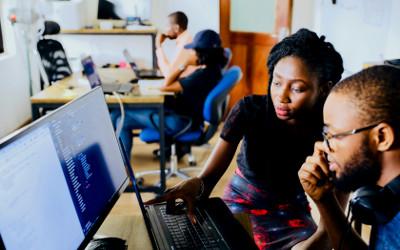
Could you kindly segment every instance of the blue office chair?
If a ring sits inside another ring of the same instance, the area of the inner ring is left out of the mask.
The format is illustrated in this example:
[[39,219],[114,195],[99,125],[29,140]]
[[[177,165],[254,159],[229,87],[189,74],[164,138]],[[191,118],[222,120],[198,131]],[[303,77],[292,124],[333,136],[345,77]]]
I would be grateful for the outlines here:
[[[237,66],[233,66],[225,71],[222,78],[215,88],[209,93],[206,99],[203,110],[204,124],[199,128],[194,130],[189,126],[188,126],[176,134],[171,136],[172,141],[171,150],[171,157],[170,168],[166,170],[166,179],[175,176],[185,179],[190,178],[185,172],[199,170],[198,168],[192,167],[178,169],[175,147],[175,143],[183,144],[189,146],[206,144],[218,129],[218,127],[225,113],[229,98],[229,93],[235,85],[241,79],[242,75],[241,68]],[[147,143],[154,143],[160,141],[160,134],[157,129],[147,128],[141,131],[139,136],[141,140]],[[136,173],[137,178],[150,174],[159,174],[161,170],[156,170],[152,171],[147,171]],[[192,166],[196,164],[190,150],[189,162]]]
[[232,52],[230,48],[224,48],[224,55],[226,59],[227,57],[227,60],[225,66],[223,67],[223,71],[226,71],[228,68],[232,59]]

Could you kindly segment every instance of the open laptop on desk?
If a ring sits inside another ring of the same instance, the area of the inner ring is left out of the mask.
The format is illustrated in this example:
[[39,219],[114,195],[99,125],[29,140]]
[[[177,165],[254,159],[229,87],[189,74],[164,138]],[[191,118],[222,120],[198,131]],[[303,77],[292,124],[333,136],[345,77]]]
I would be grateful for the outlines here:
[[157,249],[220,249],[241,249],[254,250],[258,249],[253,240],[236,219],[222,200],[218,198],[212,198],[195,208],[196,224],[191,223],[185,211],[178,214],[168,214],[166,210],[166,204],[162,203],[153,205],[144,205],[137,184],[132,167],[127,156],[126,152],[122,150],[129,175],[141,210],[154,248]]
[[96,69],[96,67],[91,56],[87,56],[81,59],[81,63],[83,67],[84,73],[87,77],[90,84],[91,88],[94,88],[98,86],[101,86],[104,92],[107,93],[117,92],[120,93],[129,93],[131,92],[133,88],[133,84],[127,83],[120,83],[116,82],[110,83],[103,83],[100,78],[100,76]]
[[132,57],[127,49],[124,49],[123,52],[125,59],[129,64],[131,68],[134,72],[135,73],[137,78],[142,79],[157,79],[164,78],[164,77],[159,70],[155,69],[140,69],[134,61],[133,57]]

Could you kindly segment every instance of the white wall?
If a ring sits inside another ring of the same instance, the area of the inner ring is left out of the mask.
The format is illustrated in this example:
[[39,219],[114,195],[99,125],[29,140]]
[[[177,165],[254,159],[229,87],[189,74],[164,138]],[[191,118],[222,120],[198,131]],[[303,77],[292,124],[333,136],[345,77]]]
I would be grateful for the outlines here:
[[[1,78],[0,83],[0,138],[11,132],[20,126],[31,117],[31,113],[29,95],[29,81],[26,56],[24,53],[24,47],[19,34],[11,26],[10,22],[6,21],[4,17],[6,17],[5,12],[1,12],[2,19],[3,37],[5,40],[5,54],[0,55],[0,74]],[[0,10],[2,4],[0,0]]]
[[[150,37],[138,36],[91,36],[63,35],[59,37],[65,48],[74,70],[80,69],[79,58],[82,53],[91,54],[98,65],[109,63],[117,63],[124,60],[122,54],[122,50],[126,48],[130,51],[135,60],[141,67],[150,68],[152,65],[151,42]],[[162,30],[166,28],[168,20],[167,16],[172,12],[180,10],[186,13],[189,19],[189,25],[188,29],[193,35],[197,32],[203,29],[212,29],[219,32],[219,1],[215,0],[151,0],[151,9],[152,23],[157,29]],[[92,25],[96,23],[97,9],[97,0],[85,0],[86,10],[86,17],[85,21],[86,25]],[[167,41],[165,44],[166,55],[171,57],[174,50],[174,41]]]
[[292,28],[292,33],[293,33],[297,31],[301,28],[307,28],[311,30],[314,30],[315,15],[316,15],[315,10],[315,1],[317,0],[293,0],[292,24],[291,30]]
[[[354,73],[362,69],[363,64],[371,62],[381,62],[385,59],[400,58],[400,33],[398,15],[400,12],[400,1],[394,0],[338,0],[334,6],[331,0],[295,0],[294,8],[293,31],[301,27],[305,27],[313,29],[319,34],[325,35],[328,41],[332,42],[335,47],[341,54],[344,60],[345,73],[344,76]],[[314,16],[314,20],[310,21],[309,16]]]
[[189,21],[189,25],[188,29],[194,34],[199,31],[205,29],[212,29],[219,32],[219,0],[152,0],[152,20],[156,27],[161,29],[166,26],[168,20],[167,19],[167,15],[175,11],[183,11],[188,17]]

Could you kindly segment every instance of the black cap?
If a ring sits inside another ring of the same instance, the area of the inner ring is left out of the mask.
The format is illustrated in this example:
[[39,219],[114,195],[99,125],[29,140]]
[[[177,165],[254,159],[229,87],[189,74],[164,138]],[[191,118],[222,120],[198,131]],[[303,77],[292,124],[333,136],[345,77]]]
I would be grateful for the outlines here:
[[192,43],[190,43],[184,46],[184,48],[189,49],[205,49],[220,48],[221,46],[221,41],[220,37],[215,31],[211,30],[204,30],[199,32],[195,35],[195,36]]

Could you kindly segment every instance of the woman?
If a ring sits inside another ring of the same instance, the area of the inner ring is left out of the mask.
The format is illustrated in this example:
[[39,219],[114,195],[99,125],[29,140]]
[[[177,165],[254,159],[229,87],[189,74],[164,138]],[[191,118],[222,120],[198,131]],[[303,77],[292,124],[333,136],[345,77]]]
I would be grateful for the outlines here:
[[275,45],[271,51],[267,62],[270,76],[269,85],[269,96],[247,96],[234,106],[227,119],[217,145],[199,177],[190,179],[179,184],[170,190],[161,198],[150,201],[150,203],[181,198],[186,202],[189,212],[189,217],[193,218],[191,210],[196,200],[208,197],[214,187],[229,165],[240,142],[243,139],[237,159],[238,168],[226,190],[223,198],[233,213],[244,212],[248,214],[252,224],[255,243],[262,249],[289,249],[297,243],[304,240],[314,233],[316,226],[311,217],[308,203],[297,177],[297,172],[307,155],[313,152],[314,141],[321,137],[322,125],[322,109],[324,101],[331,87],[340,80],[343,69],[341,56],[330,43],[324,41],[324,37],[319,37],[314,33],[304,28]]
[[[177,93],[174,97],[165,102],[165,127],[167,135],[172,136],[180,131],[188,125],[188,118],[190,118],[193,128],[197,128],[202,124],[203,120],[202,111],[206,97],[217,84],[222,77],[222,69],[226,62],[224,55],[224,51],[221,45],[221,40],[219,36],[215,31],[209,30],[204,30],[197,33],[194,38],[192,43],[185,45],[185,49],[193,49],[196,53],[196,62],[191,58],[186,62],[181,65],[177,71],[171,73],[166,79],[164,85],[160,90],[164,91]],[[155,128],[155,124],[152,123],[150,117],[154,114],[157,125],[158,123],[158,111],[153,109],[140,109],[127,111],[120,135],[122,141],[127,152],[131,152],[132,144],[132,129]],[[198,69],[188,76],[183,78],[180,77],[188,65],[199,66]],[[119,111],[115,111],[112,116],[116,126],[120,123]]]

